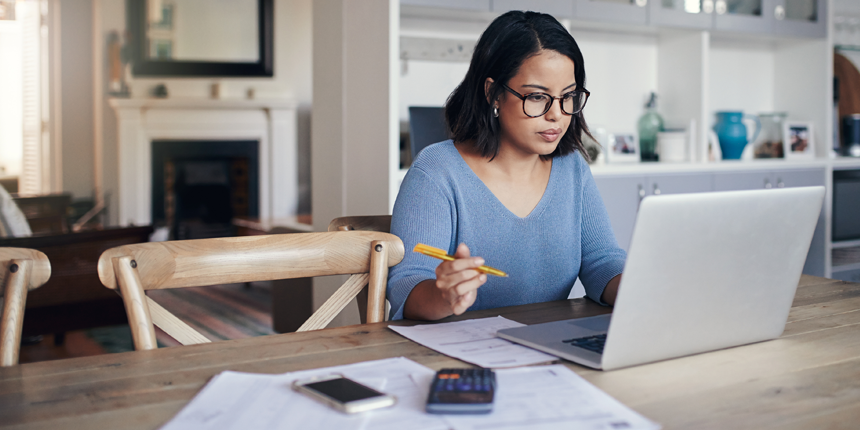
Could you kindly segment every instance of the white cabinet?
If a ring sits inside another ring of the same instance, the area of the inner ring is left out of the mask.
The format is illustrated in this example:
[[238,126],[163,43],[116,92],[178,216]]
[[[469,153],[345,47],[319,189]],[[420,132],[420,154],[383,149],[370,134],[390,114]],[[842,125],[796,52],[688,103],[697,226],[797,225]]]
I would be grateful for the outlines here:
[[827,36],[827,0],[766,0],[766,13],[771,13],[774,18],[773,25],[773,34],[820,38]]
[[512,10],[528,10],[540,12],[552,15],[559,19],[574,17],[575,3],[573,0],[493,0],[491,8],[492,11],[500,14]]
[[575,6],[576,10],[576,19],[586,21],[600,21],[624,24],[631,24],[646,25],[648,22],[648,0],[576,0]]
[[[623,249],[628,250],[640,201],[647,195],[655,195],[776,188],[825,185],[825,169],[820,167],[806,169],[752,170],[710,171],[686,173],[652,173],[645,175],[595,175],[595,181],[605,204],[618,243]],[[825,212],[822,207],[803,272],[814,276],[825,276]]]
[[656,195],[707,192],[712,190],[712,179],[711,175],[676,173],[627,176],[595,176],[595,182],[604,200],[616,238],[620,247],[627,250],[631,239],[639,204],[647,195]]
[[417,6],[421,6],[446,9],[480,11],[485,12],[490,10],[491,0],[400,0],[400,5]]
[[714,24],[713,12],[713,0],[698,0],[694,1],[684,0],[653,0],[650,5],[650,25],[667,26],[709,30]]
[[715,0],[713,29],[720,31],[768,34],[773,33],[773,26],[774,18],[773,14],[767,12],[774,10],[766,4],[771,0]]
[[640,201],[645,197],[647,182],[645,176],[622,176],[618,177],[608,176],[595,177],[595,182],[605,205],[618,243],[621,248],[628,250]]
[[743,33],[787,35],[797,37],[820,38],[826,37],[827,31],[826,17],[828,0],[400,0],[400,5],[466,11],[502,13],[512,10],[531,10],[550,14],[560,19],[567,18],[590,22],[597,21],[611,23],[661,27],[671,27]]

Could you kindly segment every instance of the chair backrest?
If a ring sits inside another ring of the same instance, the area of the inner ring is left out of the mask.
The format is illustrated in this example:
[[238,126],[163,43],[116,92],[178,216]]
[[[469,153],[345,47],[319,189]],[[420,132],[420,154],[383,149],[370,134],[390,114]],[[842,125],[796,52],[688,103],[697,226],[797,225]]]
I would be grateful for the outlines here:
[[[399,238],[391,234],[367,231],[342,233],[302,233],[163,242],[126,245],[107,250],[101,256],[98,266],[99,279],[107,288],[118,289],[123,299],[137,350],[157,349],[153,323],[184,345],[210,341],[144,295],[144,290],[174,288],[333,275],[353,275],[297,331],[323,329],[369,282],[371,290],[381,290],[384,298],[388,269],[402,260],[404,252],[403,245]],[[368,312],[372,317],[369,322],[383,321],[383,309],[373,309]]]
[[51,267],[47,256],[40,251],[24,248],[0,247],[0,287],[0,296],[3,296],[3,312],[0,321],[0,366],[12,366],[18,363],[19,351],[26,299],[28,291],[35,289],[47,282],[51,274]]
[[335,218],[330,223],[328,227],[328,231],[373,231],[390,233],[391,215],[378,215],[376,216],[352,216]]
[[[338,231],[373,231],[390,233],[391,215],[377,215],[375,216],[351,216],[335,218],[330,223],[327,230],[331,232]],[[376,309],[380,307],[387,313],[385,298],[385,292],[383,291],[381,296],[372,294],[367,289],[363,289],[356,297],[361,323],[367,323],[367,316],[366,309]]]

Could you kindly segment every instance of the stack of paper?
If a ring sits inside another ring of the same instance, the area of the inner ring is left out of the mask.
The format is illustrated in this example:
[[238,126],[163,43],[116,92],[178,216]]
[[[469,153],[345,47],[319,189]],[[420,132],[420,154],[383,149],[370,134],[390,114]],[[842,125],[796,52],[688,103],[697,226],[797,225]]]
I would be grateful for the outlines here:
[[[540,366],[497,370],[497,387],[493,413],[485,415],[428,415],[424,409],[434,371],[404,358],[389,359],[276,375],[249,374],[229,371],[215,376],[191,402],[172,420],[164,426],[164,430],[261,429],[414,429],[418,430],[469,429],[610,429],[645,430],[660,429],[657,425],[621,404],[562,365]],[[352,415],[344,414],[290,389],[292,381],[331,373],[341,373],[350,378],[397,397],[397,403],[394,407]]]
[[[435,374],[431,369],[403,357],[276,375],[253,374],[227,371],[215,376],[191,402],[172,420],[162,430],[261,429],[321,429],[328,430],[365,429],[437,429],[441,430],[450,428],[441,417],[424,413],[430,382]],[[339,372],[349,378],[386,393],[395,395],[398,399],[395,407],[357,414],[344,414],[293,390],[292,381]]]
[[550,362],[559,358],[497,337],[496,332],[502,329],[525,326],[523,324],[498,316],[487,318],[467,320],[447,323],[419,325],[409,327],[389,326],[390,329],[415,342],[452,357],[486,368],[506,368]]

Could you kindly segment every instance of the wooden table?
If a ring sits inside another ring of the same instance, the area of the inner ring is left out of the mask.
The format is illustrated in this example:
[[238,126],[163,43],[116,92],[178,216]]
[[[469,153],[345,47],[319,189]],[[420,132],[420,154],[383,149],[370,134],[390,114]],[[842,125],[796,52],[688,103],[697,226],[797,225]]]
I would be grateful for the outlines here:
[[[784,335],[776,340],[608,372],[594,371],[566,362],[569,367],[614,397],[668,429],[711,428],[776,428],[783,429],[856,428],[860,423],[860,284],[803,276]],[[267,373],[277,373],[400,356],[404,356],[435,369],[463,364],[404,339],[381,323],[204,344],[28,364],[0,369],[0,426],[14,428],[154,429],[175,415],[213,375],[225,370]],[[527,324],[605,313],[609,310],[584,299],[577,299],[468,313],[456,319],[501,315]]]

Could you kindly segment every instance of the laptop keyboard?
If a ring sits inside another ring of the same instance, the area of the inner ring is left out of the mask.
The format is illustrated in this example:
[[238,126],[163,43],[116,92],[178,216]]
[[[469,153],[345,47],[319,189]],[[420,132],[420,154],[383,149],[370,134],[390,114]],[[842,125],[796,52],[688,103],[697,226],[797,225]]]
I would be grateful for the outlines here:
[[604,348],[607,334],[602,334],[578,338],[563,340],[562,342],[586,349],[597,353],[602,354]]

